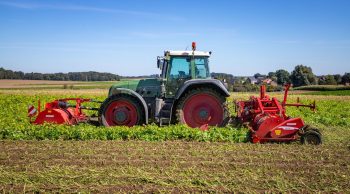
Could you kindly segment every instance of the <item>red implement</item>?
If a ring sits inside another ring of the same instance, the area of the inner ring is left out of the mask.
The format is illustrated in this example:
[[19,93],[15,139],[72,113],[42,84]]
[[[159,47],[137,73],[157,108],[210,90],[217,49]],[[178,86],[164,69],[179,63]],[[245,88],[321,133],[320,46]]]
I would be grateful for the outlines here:
[[[315,110],[315,103],[308,105],[298,103],[292,104],[286,104],[289,89],[291,85],[287,84],[285,88],[284,98],[282,103],[278,101],[275,97],[270,98],[270,96],[266,95],[266,90],[265,85],[262,85],[260,89],[260,97],[251,96],[248,101],[239,101],[236,103],[237,111],[237,117],[241,122],[246,124],[250,130],[251,134],[251,141],[254,143],[261,143],[271,141],[291,141],[297,139],[304,134],[305,134],[307,126],[306,126],[301,118],[292,118],[286,115],[286,106],[307,107],[312,108],[310,109]],[[312,143],[317,144],[321,143],[321,137],[319,133],[319,138],[312,137],[313,141],[316,139],[317,142],[311,142]]]
[[[28,111],[28,115],[30,118],[30,122],[34,124],[53,123],[57,124],[61,124],[74,125],[80,123],[89,121],[89,117],[81,110],[83,109],[94,110],[98,110],[96,108],[92,108],[83,106],[82,103],[87,102],[95,102],[91,99],[75,98],[66,98],[62,99],[51,101],[53,102],[46,103],[44,111],[40,111],[40,99],[38,102],[38,110],[37,112],[33,106],[29,106]],[[75,101],[74,105],[69,104],[68,101]],[[31,119],[37,116],[34,120]]]

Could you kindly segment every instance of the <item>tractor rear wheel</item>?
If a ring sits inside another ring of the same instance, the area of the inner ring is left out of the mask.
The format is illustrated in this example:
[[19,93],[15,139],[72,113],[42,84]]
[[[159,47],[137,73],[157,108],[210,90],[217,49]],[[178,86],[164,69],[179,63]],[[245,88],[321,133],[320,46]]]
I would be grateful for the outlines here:
[[224,126],[228,123],[229,117],[228,111],[226,105],[226,98],[218,93],[214,90],[210,88],[197,88],[189,91],[180,99],[176,109],[176,116],[178,123],[182,123],[194,128],[206,128],[206,126]]
[[109,97],[104,101],[99,110],[99,121],[101,125],[108,126],[127,126],[131,127],[135,125],[140,125],[144,123],[144,113],[141,107],[142,106],[138,99],[130,95],[124,94],[118,94]]
[[302,144],[304,144],[317,145],[322,144],[322,140],[321,135],[319,132],[313,130],[309,130],[307,131],[302,135],[300,140]]

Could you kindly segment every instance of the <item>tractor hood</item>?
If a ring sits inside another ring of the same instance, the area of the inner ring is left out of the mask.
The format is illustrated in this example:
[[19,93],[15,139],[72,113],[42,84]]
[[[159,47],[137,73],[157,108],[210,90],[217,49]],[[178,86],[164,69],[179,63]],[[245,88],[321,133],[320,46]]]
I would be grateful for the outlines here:
[[126,80],[122,80],[117,82],[110,87],[113,88],[124,88],[129,89],[135,91],[136,91],[137,86],[141,80],[137,79],[130,79]]
[[[142,80],[136,79],[122,80],[111,86],[111,87],[109,91],[109,97],[113,91],[114,90],[120,88],[129,89],[135,91],[141,95],[145,97],[151,96],[155,96],[159,94],[160,90],[160,80],[155,78],[152,78],[148,79],[140,79]],[[146,94],[142,94],[145,92],[146,92]]]

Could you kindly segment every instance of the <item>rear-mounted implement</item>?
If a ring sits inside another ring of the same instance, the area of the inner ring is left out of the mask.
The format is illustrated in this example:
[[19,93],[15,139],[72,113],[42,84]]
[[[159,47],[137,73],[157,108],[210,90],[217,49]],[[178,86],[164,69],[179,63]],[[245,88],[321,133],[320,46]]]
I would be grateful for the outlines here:
[[[28,108],[28,117],[30,118],[30,122],[34,124],[52,123],[59,124],[75,125],[81,123],[94,122],[93,118],[87,115],[83,111],[83,109],[88,110],[92,110],[97,111],[99,108],[87,107],[82,104],[84,103],[90,102],[101,103],[101,102],[93,100],[93,99],[75,98],[67,98],[63,99],[55,100],[45,104],[45,107],[43,111],[41,111],[40,100],[38,102],[38,110],[36,110],[32,104]],[[75,102],[75,104],[71,104],[68,102]]]
[[246,101],[238,101],[236,104],[237,114],[237,118],[240,122],[245,124],[250,130],[250,138],[253,143],[260,143],[272,141],[275,142],[286,142],[296,140],[300,138],[302,143],[314,144],[318,144],[322,143],[321,135],[319,131],[306,125],[301,118],[293,118],[286,115],[286,106],[304,107],[308,107],[314,111],[316,107],[315,102],[309,105],[298,103],[287,104],[288,91],[291,85],[287,84],[285,88],[284,98],[282,103],[278,101],[276,97],[271,97],[267,95],[265,85],[262,85],[260,89],[260,97],[252,96]]

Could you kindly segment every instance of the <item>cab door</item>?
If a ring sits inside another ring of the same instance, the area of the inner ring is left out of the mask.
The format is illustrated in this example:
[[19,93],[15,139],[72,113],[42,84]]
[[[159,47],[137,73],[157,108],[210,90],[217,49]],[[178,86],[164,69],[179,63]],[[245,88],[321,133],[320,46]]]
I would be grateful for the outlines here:
[[174,56],[176,57],[171,57],[168,68],[167,78],[166,85],[166,98],[170,98],[174,97],[177,91],[184,83],[186,81],[191,79],[191,58],[189,57],[178,57]]

